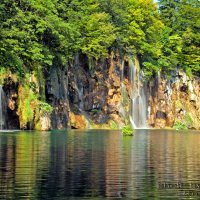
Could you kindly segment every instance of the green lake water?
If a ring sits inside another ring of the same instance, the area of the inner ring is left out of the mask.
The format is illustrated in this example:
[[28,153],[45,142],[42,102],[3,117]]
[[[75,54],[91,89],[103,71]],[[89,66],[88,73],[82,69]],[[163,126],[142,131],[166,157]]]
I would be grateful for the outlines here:
[[195,131],[179,132],[168,130],[137,130],[134,137],[123,137],[120,131],[93,130],[83,131],[70,131],[34,132],[29,131],[17,132],[0,132],[0,199],[26,200],[47,199],[55,200],[76,199],[151,199],[200,199],[200,132]]

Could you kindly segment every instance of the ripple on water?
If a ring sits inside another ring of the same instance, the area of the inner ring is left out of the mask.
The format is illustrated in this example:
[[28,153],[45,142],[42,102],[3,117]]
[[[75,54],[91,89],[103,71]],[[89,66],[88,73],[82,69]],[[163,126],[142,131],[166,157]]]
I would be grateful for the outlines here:
[[[181,183],[185,184],[196,183],[200,180],[200,136],[199,132],[182,134],[169,130],[136,130],[135,137],[123,137],[121,133],[116,131],[91,130],[93,131],[48,132],[44,133],[34,132],[0,132],[0,199],[54,199],[58,200],[71,198],[80,199],[86,198],[89,199],[109,197],[111,198],[151,199],[179,199],[184,198],[190,188],[175,188],[167,189],[163,184]],[[195,193],[189,199],[197,199],[199,188],[192,188]]]

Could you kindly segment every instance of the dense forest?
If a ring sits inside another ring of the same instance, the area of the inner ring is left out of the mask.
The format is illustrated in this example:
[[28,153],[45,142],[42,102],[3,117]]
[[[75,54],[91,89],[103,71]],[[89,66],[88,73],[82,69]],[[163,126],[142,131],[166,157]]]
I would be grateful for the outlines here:
[[[18,81],[25,84],[29,78],[29,74],[34,72],[38,76],[38,80],[42,82],[44,78],[44,73],[50,69],[53,65],[66,66],[69,62],[73,61],[77,53],[82,54],[87,56],[89,60],[98,60],[107,58],[112,51],[122,56],[128,55],[137,55],[146,77],[150,77],[159,70],[169,74],[174,69],[182,69],[189,75],[200,75],[200,69],[199,63],[200,59],[200,4],[199,0],[161,0],[156,3],[152,0],[54,0],[1,0],[0,7],[0,65],[1,83],[5,73],[9,72],[16,75]],[[26,92],[30,86],[28,82],[26,87],[21,88],[21,102],[21,107],[29,105],[32,99],[39,99],[41,108],[46,112],[50,112],[52,108],[45,103],[45,98],[44,89],[41,82],[40,91]],[[33,114],[28,108],[17,111],[22,112],[24,124],[31,119]],[[28,99],[24,103],[23,99]]]
[[146,73],[162,69],[169,70],[173,68],[180,67],[195,73],[199,72],[199,68],[200,52],[199,48],[200,38],[200,4],[199,0],[160,0],[157,6],[152,0],[122,0],[118,1],[112,0],[86,0],[82,1],[74,0],[49,0],[45,1],[35,0],[2,0],[0,4],[0,66],[8,68],[21,76],[28,70],[32,70],[40,68],[46,69],[51,66],[54,61],[59,60],[61,64],[65,65],[78,51],[96,59],[103,57],[108,57],[108,50],[118,51],[122,54],[137,54],[140,58]]

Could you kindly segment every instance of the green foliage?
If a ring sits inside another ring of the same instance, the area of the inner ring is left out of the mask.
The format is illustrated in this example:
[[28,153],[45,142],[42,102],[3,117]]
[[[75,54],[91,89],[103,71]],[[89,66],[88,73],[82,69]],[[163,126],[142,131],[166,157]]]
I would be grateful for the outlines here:
[[188,128],[192,128],[193,124],[193,120],[190,113],[187,112],[184,117],[182,121],[178,120],[176,121],[173,127],[174,128],[177,130],[187,130]]
[[20,124],[20,128],[25,129],[27,128],[27,123],[34,122],[35,124],[35,128],[38,129],[39,129],[40,125],[40,117],[43,116],[47,116],[51,114],[53,110],[52,105],[51,107],[48,103],[41,101],[39,101],[38,95],[33,91],[29,85],[26,84],[22,86],[20,85],[18,93],[19,93],[18,100],[18,110],[17,112],[19,116]]
[[[137,55],[140,61],[142,67],[146,75],[150,76],[154,73],[161,70],[169,72],[177,67],[182,68],[189,74],[195,73],[200,75],[200,51],[199,47],[200,39],[200,8],[198,0],[159,0],[159,13],[157,5],[150,0],[125,0],[121,1],[111,0],[50,0],[43,1],[39,0],[20,1],[8,0],[2,0],[0,6],[0,68],[4,67],[23,78],[27,72],[34,71],[41,77],[43,72],[53,65],[58,59],[61,66],[65,66],[68,61],[74,58],[77,53],[82,53],[87,55],[90,60],[95,59],[106,58],[110,49],[118,52],[122,55]],[[44,93],[44,88],[41,88],[40,93]]]
[[46,68],[52,65],[54,59],[60,58],[63,66],[68,60],[72,59],[75,54],[80,51],[90,57],[97,59],[104,57],[108,57],[108,49],[112,48],[116,49],[124,54],[128,53],[141,55],[142,61],[149,62],[153,61],[155,66],[157,58],[160,54],[158,38],[158,33],[163,23],[159,20],[157,8],[152,2],[130,0],[120,1],[110,0],[112,1],[102,0],[70,0],[72,1],[64,0],[59,1],[49,0],[45,1],[35,0],[16,2],[12,0],[2,0],[0,8],[0,66],[6,66],[21,76],[27,72],[37,70],[38,66],[42,66],[42,68]]
[[188,128],[192,128],[193,124],[193,120],[190,113],[186,113],[184,119],[185,123]]
[[174,129],[179,130],[187,130],[187,126],[182,122],[180,121],[176,121],[173,127]]
[[200,60],[200,51],[199,47],[200,41],[199,33],[200,27],[200,5],[198,0],[189,0],[191,1],[184,0],[180,0],[176,1],[172,0],[160,0],[159,3],[160,15],[162,19],[165,24],[165,31],[162,35],[162,44],[163,42],[162,50],[163,54],[160,60],[166,65],[167,69],[177,67],[181,67],[190,75],[193,73],[199,74],[200,70],[199,62]]
[[53,107],[47,103],[45,102],[41,102],[40,100],[39,105],[39,109],[41,113],[41,115],[50,115],[52,113],[53,109]]
[[19,92],[18,101],[18,110],[17,112],[19,116],[20,124],[20,128],[25,129],[27,127],[27,123],[30,122],[32,122],[34,119],[34,113],[37,107],[37,95],[27,86],[29,85],[24,85],[26,86],[20,86],[19,89],[18,94]]
[[50,66],[54,57],[57,56],[64,56],[67,61],[68,55],[67,46],[69,28],[67,24],[63,19],[59,17],[56,7],[56,1],[51,0],[45,1],[21,1],[20,3],[16,3],[11,0],[2,0],[0,10],[1,11],[0,20],[0,30],[1,34],[0,43],[0,65],[5,65],[9,67],[13,70],[15,70],[25,66],[29,69],[33,70],[35,65],[39,64],[45,67]]
[[4,67],[0,68],[0,85],[2,85],[4,81],[5,77],[6,79],[7,73],[6,68],[2,68]]
[[110,18],[108,14],[104,13],[94,13],[89,16],[87,21],[85,25],[85,38],[84,43],[82,47],[82,52],[88,55],[89,57],[93,57],[97,59],[101,57],[107,57],[108,53],[107,49],[110,47],[115,39],[114,30],[114,26],[109,22]]
[[129,95],[127,90],[126,89],[125,85],[123,84],[125,83],[123,83],[120,89],[121,91],[120,90],[122,98],[121,101],[123,107],[125,107],[129,105],[129,100],[128,95]]
[[118,129],[119,127],[117,123],[115,121],[111,120],[110,123],[110,128],[113,129]]
[[124,136],[133,136],[134,134],[134,130],[131,125],[132,124],[127,124],[129,125],[125,125],[122,129],[122,132]]
[[101,110],[96,109],[92,109],[91,111],[92,113],[96,113],[100,111]]
[[29,99],[26,99],[24,100],[24,104],[23,108],[24,108],[22,112],[23,118],[24,121],[27,122],[31,122],[29,121],[33,120],[33,110],[32,110],[30,105],[31,103],[31,99],[27,98]]

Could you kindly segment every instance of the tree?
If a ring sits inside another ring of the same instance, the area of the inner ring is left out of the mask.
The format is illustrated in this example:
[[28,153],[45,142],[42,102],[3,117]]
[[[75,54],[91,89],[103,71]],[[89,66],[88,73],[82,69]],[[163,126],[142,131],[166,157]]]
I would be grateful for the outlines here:
[[189,1],[185,0],[160,0],[159,6],[161,17],[166,26],[162,38],[163,46],[162,51],[163,49],[163,55],[161,59],[160,58],[160,62],[171,67],[177,67],[182,68],[189,73],[193,72],[198,74],[200,71],[199,60],[200,62],[200,51],[199,47],[200,41],[200,37],[199,33],[200,29],[200,5],[198,0],[193,0]]

